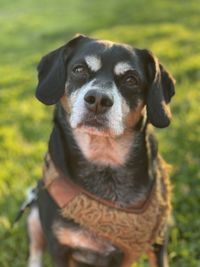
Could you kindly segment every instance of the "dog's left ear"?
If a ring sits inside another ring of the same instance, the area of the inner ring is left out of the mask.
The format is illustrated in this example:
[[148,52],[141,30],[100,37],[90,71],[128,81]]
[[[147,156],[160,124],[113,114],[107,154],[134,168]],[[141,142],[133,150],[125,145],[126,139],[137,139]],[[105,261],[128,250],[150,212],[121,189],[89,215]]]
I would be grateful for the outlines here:
[[57,103],[61,97],[64,93],[66,78],[66,67],[65,67],[67,59],[73,50],[76,45],[80,40],[87,39],[87,37],[83,35],[78,35],[70,41],[65,45],[51,52],[42,58],[38,66],[38,85],[36,89],[36,96],[43,104],[49,105]]
[[147,116],[149,120],[155,127],[162,128],[166,127],[170,124],[171,118],[171,111],[169,105],[171,98],[175,93],[175,80],[165,68],[160,64],[158,60],[151,52],[147,50],[142,50],[145,55],[146,62],[147,68],[147,73],[149,85],[147,96]]

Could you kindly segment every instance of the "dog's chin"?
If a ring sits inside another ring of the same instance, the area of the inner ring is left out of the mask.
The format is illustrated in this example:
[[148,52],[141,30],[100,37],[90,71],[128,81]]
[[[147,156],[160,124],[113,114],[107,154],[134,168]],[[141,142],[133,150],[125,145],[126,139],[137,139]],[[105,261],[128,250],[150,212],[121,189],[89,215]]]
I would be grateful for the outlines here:
[[90,135],[100,136],[109,137],[113,137],[116,135],[108,128],[107,128],[100,126],[93,126],[82,124],[80,125],[76,128],[74,129],[77,131],[89,134]]

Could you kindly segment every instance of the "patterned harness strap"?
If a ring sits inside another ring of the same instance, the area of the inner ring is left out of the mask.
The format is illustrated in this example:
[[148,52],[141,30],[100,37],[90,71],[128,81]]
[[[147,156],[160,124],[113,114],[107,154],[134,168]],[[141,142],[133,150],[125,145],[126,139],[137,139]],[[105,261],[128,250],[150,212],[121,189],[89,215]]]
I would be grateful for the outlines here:
[[71,181],[68,177],[63,175],[62,172],[57,170],[57,174],[56,177],[49,182],[47,175],[44,175],[44,179],[43,180],[46,187],[51,196],[57,204],[61,209],[65,207],[72,199],[81,193],[85,194],[86,195],[90,198],[99,202],[107,206],[115,209],[124,211],[130,213],[135,213],[137,214],[142,213],[147,209],[150,202],[155,192],[155,182],[153,182],[152,186],[146,199],[137,203],[138,204],[131,204],[125,207],[118,204],[112,201],[106,200],[95,195],[87,191],[81,187]]

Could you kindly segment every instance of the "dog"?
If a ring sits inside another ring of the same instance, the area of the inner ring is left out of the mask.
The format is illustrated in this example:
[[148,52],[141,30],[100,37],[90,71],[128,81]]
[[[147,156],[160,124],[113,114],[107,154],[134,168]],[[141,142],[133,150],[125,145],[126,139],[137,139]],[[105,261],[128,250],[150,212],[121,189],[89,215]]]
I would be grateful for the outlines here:
[[78,35],[61,47],[43,57],[38,66],[38,85],[36,91],[36,98],[46,105],[56,104],[54,115],[54,126],[49,140],[48,151],[45,157],[42,179],[38,183],[37,192],[37,199],[32,206],[28,218],[28,230],[30,241],[29,267],[41,267],[43,250],[47,246],[56,267],[104,267],[129,267],[140,258],[142,254],[147,253],[150,265],[154,267],[168,267],[166,249],[168,220],[171,212],[170,197],[170,185],[166,165],[159,154],[157,142],[151,129],[152,125],[158,128],[164,128],[169,126],[171,119],[171,114],[169,104],[172,97],[175,93],[175,82],[172,76],[149,50],[134,48],[128,45],[90,38],[84,35]]

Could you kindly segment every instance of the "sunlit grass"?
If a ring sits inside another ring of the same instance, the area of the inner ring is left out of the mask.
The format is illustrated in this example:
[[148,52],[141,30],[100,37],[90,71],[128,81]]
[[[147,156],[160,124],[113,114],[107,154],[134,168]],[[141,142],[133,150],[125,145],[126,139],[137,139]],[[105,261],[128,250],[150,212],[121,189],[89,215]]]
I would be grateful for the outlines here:
[[[47,142],[51,127],[52,107],[45,107],[34,98],[34,92],[36,84],[36,67],[41,56],[61,45],[78,32],[82,32],[98,38],[103,38],[121,42],[126,42],[136,47],[150,49],[159,57],[161,61],[173,74],[177,81],[177,92],[172,103],[173,120],[171,125],[168,129],[156,131],[160,141],[160,150],[169,163],[173,165],[172,178],[174,189],[174,224],[171,230],[169,250],[170,266],[175,267],[199,267],[200,227],[199,205],[200,201],[200,107],[200,43],[199,20],[200,6],[197,0],[192,0],[184,3],[180,0],[174,2],[159,0],[149,1],[145,0],[103,1],[60,0],[56,2],[52,0],[34,1],[20,0],[16,2],[9,0],[2,0],[0,4],[0,24],[1,28],[0,45],[1,62],[0,71],[0,208],[0,266],[5,267],[13,266],[18,267],[26,266],[27,252],[27,242],[25,217],[21,220],[19,224],[12,228],[12,222],[20,202],[23,198],[27,187],[35,183],[41,175],[42,160],[47,147]],[[142,261],[133,267],[144,267],[149,266]]]

